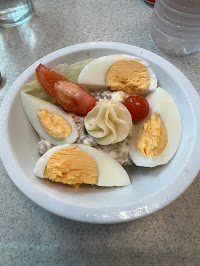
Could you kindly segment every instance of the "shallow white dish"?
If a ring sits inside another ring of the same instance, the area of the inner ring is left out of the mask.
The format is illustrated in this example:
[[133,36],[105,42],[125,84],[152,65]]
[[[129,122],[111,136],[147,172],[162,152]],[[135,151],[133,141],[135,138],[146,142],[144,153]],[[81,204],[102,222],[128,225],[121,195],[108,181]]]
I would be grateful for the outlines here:
[[[4,100],[1,108],[0,139],[0,152],[1,158],[6,170],[13,181],[20,190],[35,203],[44,208],[58,215],[71,219],[84,222],[97,223],[114,223],[123,222],[136,219],[148,215],[161,209],[169,204],[182,194],[189,186],[195,178],[200,168],[199,156],[200,144],[199,138],[200,126],[200,99],[195,89],[185,76],[169,62],[153,53],[135,46],[117,43],[100,43],[87,43],[75,45],[58,50],[44,57],[36,62],[23,72],[13,84]],[[23,84],[35,79],[35,69],[41,62],[51,68],[61,63],[74,63],[89,58],[94,58],[106,55],[124,53],[141,57],[148,62],[157,76],[160,86],[167,90],[174,99],[180,111],[182,117],[183,129],[182,137],[180,146],[175,156],[167,165],[158,167],[151,169],[142,168],[132,166],[127,168],[131,181],[131,186],[120,188],[104,188],[84,186],[78,189],[36,178],[33,174],[35,163],[38,158],[37,149],[38,137],[23,112],[20,100],[20,89]]]

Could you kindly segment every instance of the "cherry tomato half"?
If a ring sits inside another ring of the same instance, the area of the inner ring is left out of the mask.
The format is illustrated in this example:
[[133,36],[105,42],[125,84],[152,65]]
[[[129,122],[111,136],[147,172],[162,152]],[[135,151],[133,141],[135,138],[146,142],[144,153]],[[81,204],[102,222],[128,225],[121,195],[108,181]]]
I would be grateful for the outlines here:
[[91,111],[97,101],[98,100],[89,93],[89,92],[82,88],[76,83],[68,81],[66,78],[41,64],[36,68],[36,75],[38,80],[42,86],[57,102],[61,106],[62,106],[64,110],[68,111],[73,112],[80,116],[85,116],[90,111]]
[[138,121],[144,119],[148,114],[149,110],[149,106],[148,102],[144,97],[137,95],[132,95],[134,96],[130,96],[125,100],[124,104],[131,114],[132,116],[132,120],[134,121]]

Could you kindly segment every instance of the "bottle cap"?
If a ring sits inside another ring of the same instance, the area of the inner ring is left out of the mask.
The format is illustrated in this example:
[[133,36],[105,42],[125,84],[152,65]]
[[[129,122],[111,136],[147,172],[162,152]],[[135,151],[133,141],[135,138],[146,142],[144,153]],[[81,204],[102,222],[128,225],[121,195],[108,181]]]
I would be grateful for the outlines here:
[[146,0],[144,1],[150,4],[154,5],[156,0]]

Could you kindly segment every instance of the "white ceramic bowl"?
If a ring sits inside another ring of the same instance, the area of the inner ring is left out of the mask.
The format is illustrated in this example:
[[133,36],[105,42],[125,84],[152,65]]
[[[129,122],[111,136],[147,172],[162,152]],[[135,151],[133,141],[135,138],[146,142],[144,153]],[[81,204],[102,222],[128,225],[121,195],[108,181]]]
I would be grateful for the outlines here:
[[[175,67],[164,59],[153,53],[143,49],[129,45],[117,43],[85,43],[64,48],[50,54],[37,61],[19,76],[10,89],[2,104],[1,111],[0,137],[1,141],[0,146],[0,153],[2,161],[9,175],[18,188],[28,197],[34,202],[40,206],[56,214],[74,220],[93,223],[117,223],[136,219],[148,215],[161,209],[169,204],[184,192],[192,182],[196,176],[200,168],[199,156],[200,144],[199,138],[200,128],[200,99],[195,89],[184,75]],[[181,144],[175,156],[167,165],[158,167],[151,169],[141,168],[132,166],[127,169],[132,183],[130,186],[121,188],[103,188],[86,186],[78,189],[44,180],[38,178],[33,175],[33,171],[35,163],[38,158],[37,149],[38,137],[23,112],[20,100],[20,89],[23,84],[35,79],[35,69],[41,62],[51,68],[61,63],[74,63],[83,59],[101,57],[99,56],[124,53],[141,57],[148,62],[157,76],[161,87],[165,88],[173,97],[180,111],[182,117],[183,129]]]

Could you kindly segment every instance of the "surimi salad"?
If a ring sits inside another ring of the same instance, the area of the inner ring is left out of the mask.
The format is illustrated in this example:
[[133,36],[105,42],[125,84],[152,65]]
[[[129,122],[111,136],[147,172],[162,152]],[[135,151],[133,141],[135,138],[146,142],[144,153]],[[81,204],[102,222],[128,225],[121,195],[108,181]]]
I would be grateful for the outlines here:
[[28,119],[39,136],[38,151],[41,156],[36,163],[34,174],[38,177],[69,185],[76,188],[83,184],[112,187],[130,185],[130,180],[124,166],[132,164],[141,167],[154,167],[168,163],[178,150],[182,133],[181,115],[171,95],[163,88],[157,86],[157,79],[156,75],[148,63],[141,58],[123,54],[117,54],[81,61],[71,65],[63,64],[51,69],[41,64],[36,68],[36,80],[23,86],[21,92],[21,100],[23,109]]

